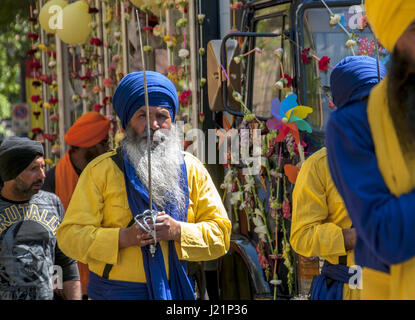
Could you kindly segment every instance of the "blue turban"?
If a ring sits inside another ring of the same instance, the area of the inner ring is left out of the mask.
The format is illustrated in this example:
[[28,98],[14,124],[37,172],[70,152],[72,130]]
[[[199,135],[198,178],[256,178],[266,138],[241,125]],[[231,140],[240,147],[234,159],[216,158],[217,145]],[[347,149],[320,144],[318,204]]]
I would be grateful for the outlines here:
[[[113,97],[113,103],[114,109],[118,117],[120,118],[122,126],[125,129],[134,113],[141,107],[145,105],[144,81],[143,72],[133,72],[128,74],[122,79],[117,87]],[[160,73],[153,71],[146,71],[146,76],[149,100],[149,106],[154,106],[165,107],[169,109],[170,115],[173,122],[177,114],[179,103],[176,89],[174,85],[167,77]]]
[[384,65],[379,61],[379,68],[380,74],[378,74],[378,67],[377,60],[371,57],[365,56],[350,56],[341,60],[334,68],[330,77],[330,83],[333,101],[337,107],[341,107],[353,101],[369,95],[371,89],[379,82],[379,78],[382,79],[385,77],[387,71]]

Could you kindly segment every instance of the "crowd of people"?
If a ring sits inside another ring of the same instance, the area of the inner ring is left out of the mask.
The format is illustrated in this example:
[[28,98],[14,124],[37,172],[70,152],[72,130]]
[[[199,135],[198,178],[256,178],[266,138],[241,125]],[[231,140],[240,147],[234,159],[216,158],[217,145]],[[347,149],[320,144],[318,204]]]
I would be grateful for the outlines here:
[[[193,300],[202,294],[189,270],[190,263],[216,259],[226,254],[230,247],[231,223],[221,198],[206,168],[196,157],[182,150],[174,121],[178,113],[179,103],[175,86],[167,77],[157,72],[130,72],[119,83],[113,97],[114,109],[126,134],[118,150],[109,150],[110,121],[100,113],[89,112],[80,117],[65,134],[65,142],[69,148],[57,165],[46,172],[42,143],[27,138],[13,137],[5,139],[0,146],[0,299]],[[377,38],[391,54],[391,64],[387,71],[376,59],[365,56],[346,57],[332,69],[330,81],[332,96],[337,109],[330,117],[326,130],[326,146],[313,154],[302,164],[293,192],[293,208],[290,242],[296,253],[309,257],[320,256],[324,262],[319,275],[314,278],[310,296],[311,300],[415,299],[415,249],[412,229],[415,221],[410,209],[415,207],[415,126],[415,2],[411,0],[366,0],[367,18]],[[153,215],[147,220],[150,233],[136,223],[141,213],[149,211]],[[54,283],[56,273],[61,283]]]

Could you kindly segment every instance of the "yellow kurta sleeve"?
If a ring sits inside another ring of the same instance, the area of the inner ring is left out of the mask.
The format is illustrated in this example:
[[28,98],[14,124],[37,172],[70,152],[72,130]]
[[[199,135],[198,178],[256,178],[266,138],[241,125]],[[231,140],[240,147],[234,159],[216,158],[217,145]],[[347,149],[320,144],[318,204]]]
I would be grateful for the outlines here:
[[176,249],[178,253],[179,259],[191,261],[205,261],[215,259],[225,254],[229,248],[230,243],[231,223],[228,217],[220,196],[208,172],[201,162],[196,158],[188,153],[185,153],[185,157],[189,186],[189,194],[190,198],[188,216],[187,222],[181,222],[181,239],[180,243],[176,242]]
[[[325,147],[314,154],[304,162],[297,178],[293,193],[293,203],[292,218],[290,242],[294,250],[301,255],[309,257],[314,256],[325,258],[332,263],[338,263],[337,256],[346,254],[342,229],[339,223],[334,223],[342,217],[335,217],[340,214],[347,215],[340,197],[334,187],[329,174]],[[333,255],[335,259],[329,258]]]
[[113,264],[117,263],[118,257],[118,253],[119,229],[123,226],[114,224],[110,226],[106,226],[103,220],[105,212],[104,207],[104,197],[109,198],[112,194],[104,189],[106,180],[104,180],[109,173],[110,167],[103,166],[101,162],[97,163],[100,165],[99,170],[94,169],[97,162],[92,162],[85,169],[79,179],[63,221],[57,233],[57,237],[59,246],[64,253],[72,258],[85,263],[97,262]]

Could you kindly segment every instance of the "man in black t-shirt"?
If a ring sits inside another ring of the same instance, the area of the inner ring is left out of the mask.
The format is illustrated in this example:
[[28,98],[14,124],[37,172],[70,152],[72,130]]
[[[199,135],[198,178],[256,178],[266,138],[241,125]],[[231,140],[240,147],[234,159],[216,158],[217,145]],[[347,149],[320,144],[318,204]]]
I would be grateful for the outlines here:
[[[45,168],[42,145],[38,142],[23,138],[13,137],[3,142],[0,148],[0,175],[3,185],[0,194],[0,299],[22,299],[29,300],[52,299],[54,287],[61,288],[66,299],[81,299],[79,274],[76,262],[63,254],[58,247],[56,237],[56,231],[65,214],[60,199],[54,194],[40,190],[45,178]],[[53,281],[57,279],[57,285]]]

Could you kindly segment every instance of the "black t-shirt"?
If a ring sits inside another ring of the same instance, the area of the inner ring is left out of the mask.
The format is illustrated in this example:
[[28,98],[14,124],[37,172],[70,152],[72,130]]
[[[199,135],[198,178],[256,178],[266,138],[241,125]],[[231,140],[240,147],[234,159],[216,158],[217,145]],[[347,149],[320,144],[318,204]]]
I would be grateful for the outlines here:
[[53,299],[53,275],[59,277],[58,284],[70,280],[79,280],[79,273],[76,262],[63,254],[57,247],[56,232],[64,216],[64,210],[59,198],[54,194],[41,190],[27,202],[13,202],[0,196],[0,299],[23,299],[28,300]]

